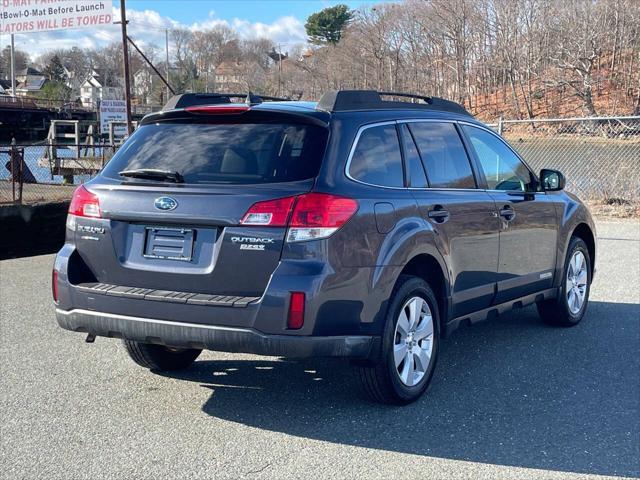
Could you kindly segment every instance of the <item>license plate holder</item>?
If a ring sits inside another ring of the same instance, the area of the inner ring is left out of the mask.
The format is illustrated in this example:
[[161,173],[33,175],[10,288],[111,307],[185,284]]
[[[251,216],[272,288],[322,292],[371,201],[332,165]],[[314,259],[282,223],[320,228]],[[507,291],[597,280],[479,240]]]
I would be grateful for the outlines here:
[[173,227],[163,227],[147,226],[145,229],[145,237],[143,257],[151,259],[170,260],[189,262],[192,260],[194,242],[195,238],[195,230],[187,228]]

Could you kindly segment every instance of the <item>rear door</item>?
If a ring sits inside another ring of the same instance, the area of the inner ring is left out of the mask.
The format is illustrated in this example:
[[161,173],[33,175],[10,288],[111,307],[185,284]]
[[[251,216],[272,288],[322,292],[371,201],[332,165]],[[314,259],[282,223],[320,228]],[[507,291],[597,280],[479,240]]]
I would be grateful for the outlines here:
[[464,124],[462,128],[476,157],[490,196],[494,199],[500,220],[500,258],[498,272],[498,288],[495,303],[500,303],[548,288],[552,286],[556,260],[557,232],[557,218],[553,199],[544,192],[538,191],[536,177],[506,143],[496,134],[486,129]]
[[[250,296],[260,296],[279,262],[286,230],[286,221],[293,203],[290,197],[310,191],[324,154],[328,132],[323,127],[286,121],[278,122],[275,112],[265,121],[251,117],[243,119],[202,118],[153,123],[140,127],[107,165],[99,177],[85,186],[98,200],[102,218],[77,217],[75,239],[77,251],[96,281],[117,285],[188,292]],[[243,217],[256,202],[263,207],[256,215],[274,220],[266,227]],[[185,181],[177,183],[171,177],[161,178],[153,171],[175,172]],[[134,171],[133,176],[123,175],[125,171]]]
[[417,200],[422,216],[429,222],[442,241],[443,254],[447,259],[451,270],[453,311],[452,318],[489,307],[494,299],[498,261],[499,239],[499,222],[496,217],[494,200],[484,191],[477,189],[477,183],[470,162],[455,124],[450,122],[428,122],[405,122],[400,125],[413,195]]

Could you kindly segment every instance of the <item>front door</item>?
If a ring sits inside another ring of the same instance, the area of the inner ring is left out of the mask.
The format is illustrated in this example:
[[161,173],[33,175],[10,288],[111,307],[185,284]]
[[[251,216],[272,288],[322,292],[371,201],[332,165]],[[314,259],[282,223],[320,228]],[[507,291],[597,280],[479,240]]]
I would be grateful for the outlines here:
[[500,249],[497,285],[496,304],[552,287],[556,262],[557,238],[557,219],[553,196],[538,191],[536,178],[527,166],[499,136],[485,129],[465,124],[462,128],[477,158],[480,169],[485,178],[488,194],[493,198],[501,225],[500,230]]

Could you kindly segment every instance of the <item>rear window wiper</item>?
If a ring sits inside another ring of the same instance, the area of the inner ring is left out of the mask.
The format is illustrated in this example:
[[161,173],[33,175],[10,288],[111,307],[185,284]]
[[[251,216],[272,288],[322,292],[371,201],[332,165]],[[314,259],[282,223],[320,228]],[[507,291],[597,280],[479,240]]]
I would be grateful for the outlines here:
[[176,183],[184,183],[184,177],[180,173],[176,171],[156,169],[132,169],[130,170],[124,170],[119,172],[119,175],[126,177],[146,179],[168,181]]

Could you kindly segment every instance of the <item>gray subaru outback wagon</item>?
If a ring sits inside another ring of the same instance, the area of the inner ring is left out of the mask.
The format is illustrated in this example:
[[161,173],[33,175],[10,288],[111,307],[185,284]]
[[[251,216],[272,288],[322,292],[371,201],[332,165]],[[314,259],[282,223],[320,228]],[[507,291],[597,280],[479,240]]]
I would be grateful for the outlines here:
[[596,253],[595,226],[587,209],[575,196],[564,191],[564,176],[554,169],[535,173],[500,136],[473,118],[461,105],[441,99],[400,93],[368,91],[331,91],[317,103],[285,101],[249,95],[245,103],[234,102],[233,94],[187,94],[174,97],[163,111],[148,115],[97,177],[77,189],[69,209],[65,244],[56,257],[52,278],[57,321],[65,329],[87,333],[88,342],[99,336],[121,338],[133,361],[155,371],[189,368],[203,349],[288,357],[332,356],[348,358],[359,369],[365,390],[378,402],[404,404],[415,400],[426,390],[434,371],[441,339],[460,326],[534,303],[544,321],[559,326],[575,326],[586,313]]

